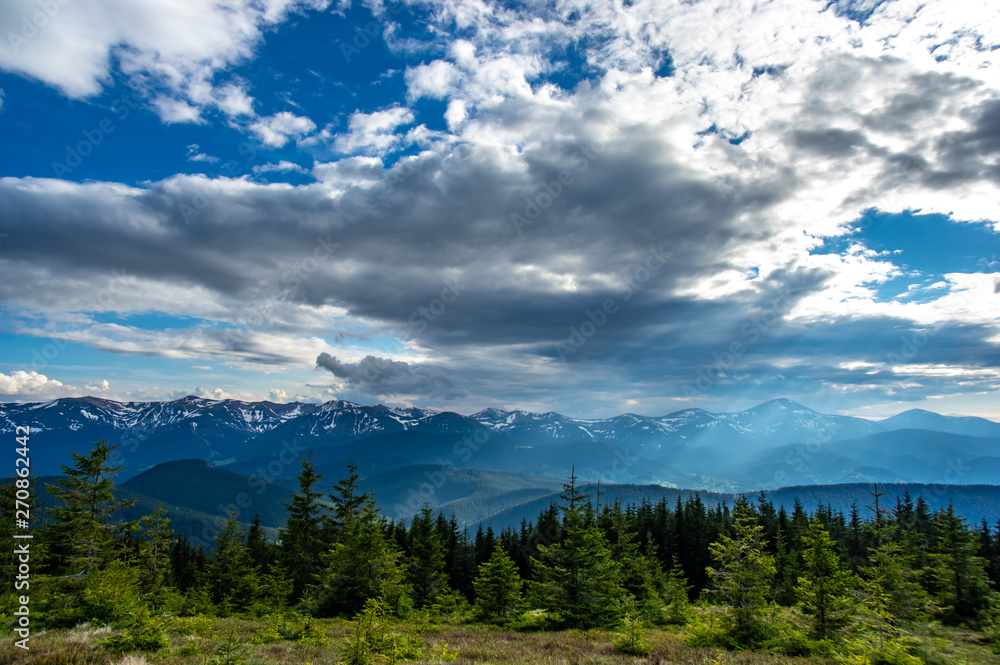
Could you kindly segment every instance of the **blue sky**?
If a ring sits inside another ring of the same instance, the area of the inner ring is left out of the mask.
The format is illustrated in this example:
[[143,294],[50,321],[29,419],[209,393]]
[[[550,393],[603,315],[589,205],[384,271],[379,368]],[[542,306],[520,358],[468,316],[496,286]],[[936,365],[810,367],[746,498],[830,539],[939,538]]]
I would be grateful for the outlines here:
[[491,406],[599,417],[628,411],[656,415],[691,406],[723,412],[784,396],[830,412],[883,417],[912,407],[1000,418],[1000,75],[1000,10],[982,4],[957,13],[949,3],[909,1],[633,2],[328,2],[324,0],[102,2],[13,0],[0,13],[0,400],[36,401],[84,393],[122,400],[168,399],[192,393],[207,397],[407,404],[471,412]]

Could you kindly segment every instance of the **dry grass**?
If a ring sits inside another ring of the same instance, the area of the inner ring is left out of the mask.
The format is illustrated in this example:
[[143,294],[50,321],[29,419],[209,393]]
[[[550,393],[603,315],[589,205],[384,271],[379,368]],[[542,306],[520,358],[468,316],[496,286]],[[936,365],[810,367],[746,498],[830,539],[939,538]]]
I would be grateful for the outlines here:
[[[445,643],[449,653],[457,653],[456,665],[629,665],[637,663],[656,665],[833,665],[834,661],[818,658],[805,659],[767,654],[688,647],[684,641],[685,630],[677,628],[648,630],[647,638],[654,644],[653,654],[643,659],[617,653],[611,645],[612,633],[600,630],[522,633],[478,625],[443,625],[438,627],[424,627],[420,632],[427,656],[418,663],[439,665],[446,662],[434,654]],[[9,638],[0,645],[0,664],[21,663],[28,665],[204,665],[217,655],[220,648],[231,642],[237,645],[235,653],[245,665],[332,665],[337,662],[337,648],[352,626],[345,620],[322,620],[320,624],[331,640],[329,645],[321,647],[282,641],[266,644],[251,643],[269,626],[268,620],[217,619],[201,634],[184,634],[180,631],[169,632],[171,649],[154,654],[126,656],[107,654],[97,641],[108,634],[107,628],[82,626],[70,631],[44,631],[32,636],[30,653],[15,648]],[[977,665],[998,662],[978,634],[936,627],[925,639],[944,658],[943,663]],[[412,633],[415,627],[404,625],[399,628]]]

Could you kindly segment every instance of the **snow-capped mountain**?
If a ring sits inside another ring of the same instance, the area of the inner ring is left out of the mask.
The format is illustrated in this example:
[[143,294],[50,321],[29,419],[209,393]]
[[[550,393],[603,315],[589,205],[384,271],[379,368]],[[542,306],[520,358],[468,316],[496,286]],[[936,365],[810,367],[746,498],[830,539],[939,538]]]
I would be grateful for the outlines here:
[[688,409],[657,417],[625,414],[606,419],[576,419],[552,412],[536,413],[488,408],[469,416],[429,409],[360,405],[342,400],[322,404],[219,401],[190,396],[167,402],[117,402],[88,397],[27,404],[0,403],[0,432],[12,435],[15,426],[30,426],[33,464],[38,475],[58,473],[60,464],[70,463],[69,451],[83,451],[97,438],[117,443],[127,478],[154,464],[197,457],[221,465],[274,455],[284,447],[316,450],[383,440],[385,436],[403,436],[392,444],[405,448],[408,435],[416,447],[433,439],[443,451],[464,440],[499,446],[493,457],[508,449],[527,449],[587,443],[624,450],[642,460],[707,476],[739,459],[783,446],[802,444],[818,446],[896,430],[917,429],[956,435],[1000,437],[1000,424],[978,418],[951,418],[923,411],[910,411],[882,421],[823,414],[786,399],[773,400],[739,413],[713,413],[699,409]]

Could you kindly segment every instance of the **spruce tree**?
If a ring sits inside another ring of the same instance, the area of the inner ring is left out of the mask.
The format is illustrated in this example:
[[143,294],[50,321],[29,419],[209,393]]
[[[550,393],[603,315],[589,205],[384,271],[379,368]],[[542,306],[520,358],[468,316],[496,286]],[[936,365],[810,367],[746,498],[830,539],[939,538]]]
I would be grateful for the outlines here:
[[689,622],[694,616],[689,597],[689,586],[682,567],[676,553],[673,558],[673,564],[667,576],[665,587],[662,595],[664,604],[664,621],[669,624],[678,625],[683,625]]
[[436,527],[431,508],[426,503],[419,515],[414,516],[409,533],[410,539],[410,558],[407,568],[407,578],[412,590],[412,596],[415,605],[418,609],[443,600],[451,594],[445,569],[445,549]]
[[316,474],[311,454],[308,459],[302,461],[302,471],[298,474],[299,490],[287,506],[289,513],[285,526],[279,533],[282,562],[291,582],[291,601],[296,602],[302,597],[308,587],[316,583],[320,556],[328,547],[324,542],[325,520],[324,509],[320,501],[322,494],[314,489],[317,482],[322,478],[322,474]]
[[861,651],[866,662],[900,663],[917,665],[922,661],[908,655],[904,627],[908,620],[922,615],[926,596],[922,589],[913,579],[913,575],[903,562],[902,552],[898,543],[887,542],[876,549],[871,556],[871,565],[865,569],[862,584],[862,625],[867,628],[860,642],[855,643],[854,650]]
[[170,557],[171,575],[176,588],[183,593],[195,587],[200,587],[207,562],[207,558],[202,548],[191,544],[187,536],[181,535],[172,544],[170,550]]
[[810,618],[810,637],[819,640],[835,640],[850,622],[853,606],[849,594],[854,585],[852,574],[842,569],[839,557],[834,549],[834,543],[823,525],[815,515],[802,539],[804,549],[803,556],[805,564],[803,574],[799,579],[795,591],[799,600],[798,605],[802,612]]
[[630,527],[629,518],[619,502],[615,501],[610,508],[606,508],[604,518],[608,523],[609,540],[613,559],[621,564],[621,584],[634,606],[633,612],[647,622],[662,623],[664,602],[663,594],[666,586],[666,578],[659,562],[654,545],[650,542],[644,551],[640,551],[639,535]]
[[244,534],[235,518],[235,513],[231,513],[222,530],[215,539],[216,547],[208,562],[205,576],[213,602],[224,615],[236,611],[245,611],[251,608],[261,595],[261,586],[258,567],[253,560],[244,542]]
[[534,580],[530,587],[530,595],[533,606],[549,611],[557,620],[569,627],[585,628],[615,624],[620,619],[625,593],[621,586],[621,563],[614,559],[608,541],[593,520],[593,509],[576,487],[576,475],[571,475],[570,482],[564,485],[562,509],[564,513],[564,533],[562,541],[548,546],[538,544],[538,557],[533,559]]
[[87,455],[72,453],[74,466],[61,465],[65,478],[60,479],[59,485],[47,485],[48,491],[63,503],[48,510],[50,521],[44,538],[55,546],[54,551],[61,555],[55,569],[65,575],[86,576],[114,557],[116,526],[109,523],[112,514],[119,509],[132,506],[135,500],[119,501],[115,499],[113,478],[122,466],[111,466],[111,458],[114,448],[105,441],[96,441]]
[[741,497],[734,509],[735,525],[735,539],[723,534],[710,548],[715,566],[706,569],[712,582],[714,594],[725,603],[726,631],[735,646],[750,648],[760,645],[769,637],[768,620],[772,612],[770,593],[776,569],[773,557],[765,551],[766,543],[763,533],[763,527],[757,524],[756,517],[746,500]]
[[161,594],[165,586],[172,583],[170,553],[174,538],[173,530],[170,526],[170,520],[166,516],[167,511],[160,504],[155,512],[141,518],[138,522],[142,537],[137,543],[134,564],[138,571],[140,590],[144,595],[153,596]]
[[357,494],[357,478],[352,464],[348,479],[338,484],[334,499],[337,506],[338,525],[336,542],[321,557],[321,571],[317,585],[310,593],[306,605],[315,616],[353,616],[363,609],[367,600],[378,597],[392,611],[403,616],[410,608],[409,588],[405,582],[400,553],[395,542],[386,535],[385,523],[373,498],[364,493]]
[[523,610],[525,605],[522,592],[523,584],[516,565],[503,548],[500,543],[496,543],[490,560],[478,566],[478,574],[473,583],[475,591],[475,612],[478,620],[489,622],[502,622],[518,616]]
[[940,616],[946,623],[957,623],[976,619],[987,608],[990,591],[990,585],[986,570],[987,561],[978,555],[979,545],[974,535],[968,528],[963,518],[955,513],[953,504],[946,509],[936,514],[934,520],[937,536],[931,556],[932,565],[930,573],[934,598],[940,608]]

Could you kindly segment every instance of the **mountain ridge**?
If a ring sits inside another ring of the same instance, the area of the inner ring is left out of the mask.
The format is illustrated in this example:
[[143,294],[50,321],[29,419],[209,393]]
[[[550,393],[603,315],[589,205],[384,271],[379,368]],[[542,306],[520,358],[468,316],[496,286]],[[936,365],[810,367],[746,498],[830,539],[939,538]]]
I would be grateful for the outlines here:
[[[786,398],[771,400],[742,411],[713,413],[699,408],[682,409],[659,417],[629,413],[602,419],[576,419],[551,411],[543,413],[487,408],[470,415],[415,407],[368,406],[340,400],[319,403],[219,400],[188,396],[162,402],[118,402],[95,397],[66,398],[34,403],[0,403],[0,432],[13,433],[16,426],[30,426],[32,444],[47,452],[34,460],[36,473],[49,476],[71,461],[70,455],[100,438],[118,444],[116,461],[124,465],[122,477],[129,478],[160,463],[189,458],[207,459],[216,466],[257,464],[275,478],[294,479],[298,462],[307,451],[331,451],[327,459],[369,458],[373,473],[411,464],[430,463],[463,466],[488,462],[500,470],[519,472],[540,469],[549,477],[563,477],[574,460],[583,480],[649,483],[733,491],[799,479],[821,483],[879,479],[942,483],[947,460],[981,458],[991,467],[1000,454],[1000,424],[982,418],[947,416],[914,409],[880,421],[821,413]],[[790,475],[790,457],[829,452],[833,443],[865,441],[877,437],[865,444],[848,443],[852,454],[836,456],[837,473],[822,468],[801,476]],[[911,474],[870,464],[879,454],[879,435],[895,447],[905,448],[907,437],[919,442],[926,458],[910,460],[898,456],[887,461],[913,468]],[[757,471],[771,476],[741,473],[740,466],[763,455]],[[393,440],[391,459],[384,446],[371,443]],[[780,447],[788,447],[786,457],[774,457]],[[983,441],[960,441],[954,438],[972,436]]]

